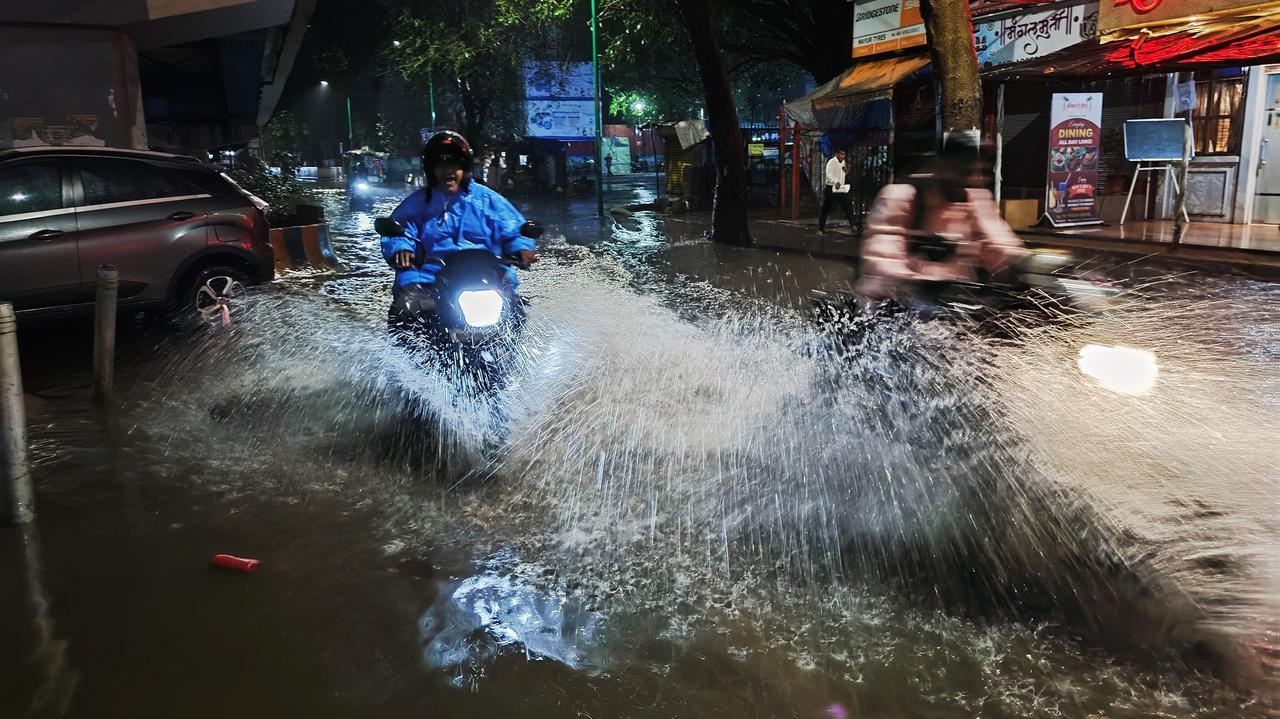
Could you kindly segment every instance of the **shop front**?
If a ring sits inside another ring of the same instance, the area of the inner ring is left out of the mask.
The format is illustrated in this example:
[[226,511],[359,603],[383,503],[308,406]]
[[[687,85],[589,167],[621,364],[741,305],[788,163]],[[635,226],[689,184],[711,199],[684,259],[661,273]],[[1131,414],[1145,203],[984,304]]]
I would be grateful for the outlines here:
[[[1191,125],[1192,157],[1188,172],[1186,210],[1193,221],[1229,223],[1280,222],[1280,172],[1273,173],[1266,159],[1267,147],[1280,141],[1275,127],[1280,109],[1280,66],[1269,64],[1280,62],[1280,3],[1261,4],[1227,0],[1103,0],[1099,6],[1096,40],[1079,43],[1045,56],[988,70],[988,82],[1018,89],[1016,102],[1024,104],[1055,92],[1099,92],[1103,101],[1100,185],[1102,220],[1118,222],[1128,198],[1125,191],[1138,166],[1125,153],[1125,120],[1187,117]],[[1138,198],[1126,217],[1136,219],[1172,219],[1175,195],[1171,169],[1138,184]],[[1034,137],[1018,137],[1023,127],[1009,127],[1006,113],[1002,135],[1030,147]],[[1010,193],[1026,192],[1027,178],[1007,178]],[[1038,126],[1032,135],[1049,136]]]

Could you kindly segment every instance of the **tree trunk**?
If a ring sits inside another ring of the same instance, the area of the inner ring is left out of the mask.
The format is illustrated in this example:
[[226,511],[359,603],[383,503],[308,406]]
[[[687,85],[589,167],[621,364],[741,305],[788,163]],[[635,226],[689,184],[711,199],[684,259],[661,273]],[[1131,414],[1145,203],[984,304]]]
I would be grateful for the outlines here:
[[942,129],[945,137],[952,133],[980,132],[982,113],[982,94],[973,35],[973,29],[968,0],[922,0],[921,6],[927,32],[933,68],[941,98]]
[[487,102],[481,100],[473,89],[472,84],[466,77],[458,76],[457,81],[457,87],[462,107],[462,118],[463,122],[462,133],[477,154],[485,145],[483,133],[485,122],[485,109]]
[[684,19],[703,86],[712,140],[715,151],[716,185],[712,211],[711,240],[743,246],[751,244],[747,218],[748,194],[748,177],[746,163],[746,150],[726,69],[723,63],[713,27],[709,0],[677,0]]

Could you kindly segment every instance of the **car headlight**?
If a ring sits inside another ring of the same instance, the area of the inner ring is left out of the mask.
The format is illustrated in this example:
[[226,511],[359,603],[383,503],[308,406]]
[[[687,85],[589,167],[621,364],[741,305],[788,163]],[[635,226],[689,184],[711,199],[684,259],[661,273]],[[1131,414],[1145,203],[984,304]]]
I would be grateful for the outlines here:
[[480,290],[476,291],[464,291],[459,294],[457,301],[467,324],[472,327],[486,327],[494,325],[501,319],[504,303],[502,295],[494,290]]

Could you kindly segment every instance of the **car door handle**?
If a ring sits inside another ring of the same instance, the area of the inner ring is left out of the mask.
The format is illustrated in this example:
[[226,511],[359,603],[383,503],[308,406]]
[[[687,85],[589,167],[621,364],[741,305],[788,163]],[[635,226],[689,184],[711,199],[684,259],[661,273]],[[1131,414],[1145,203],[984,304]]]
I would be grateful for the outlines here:
[[65,231],[54,229],[45,229],[36,232],[30,235],[29,239],[36,241],[49,241],[57,237],[64,235]]
[[183,221],[195,218],[196,214],[188,211],[179,211],[168,216],[168,219],[172,221]]

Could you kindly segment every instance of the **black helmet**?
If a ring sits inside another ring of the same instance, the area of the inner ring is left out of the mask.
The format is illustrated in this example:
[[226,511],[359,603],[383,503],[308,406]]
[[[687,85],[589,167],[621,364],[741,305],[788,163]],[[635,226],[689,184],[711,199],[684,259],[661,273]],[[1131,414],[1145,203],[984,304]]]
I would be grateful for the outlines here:
[[474,154],[470,145],[464,137],[458,133],[451,131],[442,131],[431,136],[425,144],[421,152],[421,164],[428,184],[434,186],[435,181],[434,172],[434,166],[441,161],[457,162],[467,173],[471,172],[474,160]]

